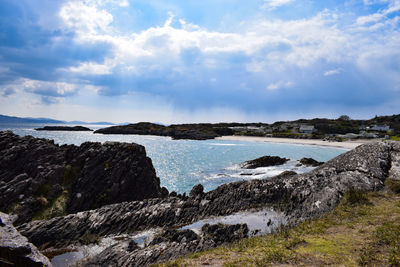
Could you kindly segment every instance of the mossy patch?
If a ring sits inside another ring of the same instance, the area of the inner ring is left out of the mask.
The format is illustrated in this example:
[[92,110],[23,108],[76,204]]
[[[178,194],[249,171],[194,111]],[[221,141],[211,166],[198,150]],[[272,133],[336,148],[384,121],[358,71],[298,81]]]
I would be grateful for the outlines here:
[[47,203],[47,205],[44,205],[44,208],[40,210],[33,216],[33,220],[38,220],[49,219],[54,217],[66,215],[66,207],[69,196],[68,191],[63,191],[62,194],[53,200]]
[[398,194],[400,193],[400,180],[397,180],[389,178],[387,180],[386,178],[385,185],[387,186],[394,192]]

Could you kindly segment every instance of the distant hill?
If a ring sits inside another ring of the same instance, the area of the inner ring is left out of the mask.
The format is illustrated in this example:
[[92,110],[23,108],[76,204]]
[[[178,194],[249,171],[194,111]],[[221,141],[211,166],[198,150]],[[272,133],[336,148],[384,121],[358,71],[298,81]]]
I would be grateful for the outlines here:
[[65,121],[56,120],[47,118],[23,118],[10,116],[0,115],[0,123],[50,123],[65,124]]
[[24,117],[26,118],[16,117],[12,116],[0,115],[0,123],[35,123],[48,124],[46,123],[53,124],[70,124],[89,125],[87,124],[96,125],[115,125],[114,123],[106,122],[93,122],[73,121],[66,121],[56,120],[48,118],[40,118]]

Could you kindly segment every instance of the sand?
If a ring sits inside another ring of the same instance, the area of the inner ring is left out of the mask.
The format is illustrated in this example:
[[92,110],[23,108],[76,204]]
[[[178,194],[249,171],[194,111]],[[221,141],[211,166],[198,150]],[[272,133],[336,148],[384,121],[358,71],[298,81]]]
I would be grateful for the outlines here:
[[225,136],[221,137],[217,137],[216,140],[242,141],[261,142],[283,143],[287,144],[310,145],[321,146],[341,148],[350,150],[362,144],[376,142],[380,141],[380,139],[363,139],[351,140],[340,142],[324,141],[320,139],[300,139],[284,138],[264,137],[242,136]]

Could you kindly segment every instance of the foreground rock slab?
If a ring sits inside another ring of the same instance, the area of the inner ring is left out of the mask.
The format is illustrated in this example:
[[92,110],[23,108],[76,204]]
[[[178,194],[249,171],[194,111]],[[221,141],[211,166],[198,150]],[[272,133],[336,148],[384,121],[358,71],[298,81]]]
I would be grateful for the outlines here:
[[27,238],[23,236],[16,230],[12,224],[11,218],[6,214],[0,212],[0,266],[4,266],[37,267],[52,266],[48,259],[43,255],[39,252],[35,246],[28,242]]
[[0,132],[0,211],[19,215],[16,224],[20,224],[35,219],[44,219],[90,209],[94,209],[109,204],[157,197],[161,196],[160,182],[156,175],[151,159],[147,157],[144,146],[135,144],[107,142],[103,144],[87,142],[78,147],[74,145],[64,145],[60,146],[49,140],[35,138],[31,136],[20,137],[10,132]]

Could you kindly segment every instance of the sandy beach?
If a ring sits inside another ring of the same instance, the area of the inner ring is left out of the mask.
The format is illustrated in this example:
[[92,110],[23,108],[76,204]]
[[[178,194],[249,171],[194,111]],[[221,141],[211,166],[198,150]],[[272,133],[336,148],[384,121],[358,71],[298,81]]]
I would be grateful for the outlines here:
[[221,137],[217,137],[216,139],[219,140],[242,141],[262,142],[283,143],[288,144],[309,145],[322,146],[342,148],[351,150],[360,145],[367,143],[377,142],[381,139],[361,139],[338,142],[324,141],[320,139],[300,139],[282,138],[266,137],[244,136],[225,136]]

